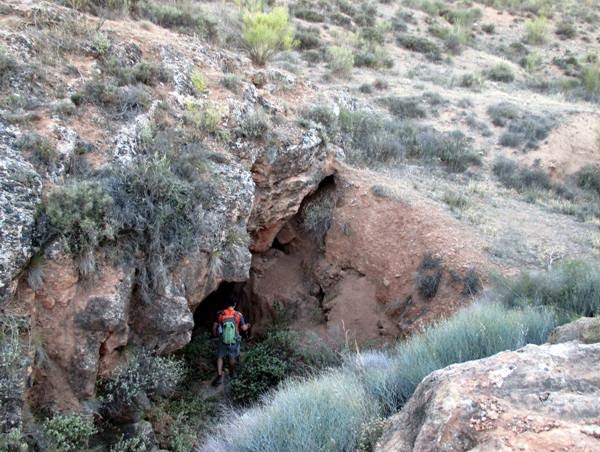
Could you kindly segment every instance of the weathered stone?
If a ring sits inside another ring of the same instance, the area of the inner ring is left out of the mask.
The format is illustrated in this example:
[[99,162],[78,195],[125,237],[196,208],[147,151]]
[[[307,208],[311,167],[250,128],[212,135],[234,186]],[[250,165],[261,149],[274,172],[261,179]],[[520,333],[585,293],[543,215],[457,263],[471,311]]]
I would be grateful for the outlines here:
[[596,343],[600,342],[600,317],[583,317],[574,322],[558,327],[554,330],[549,339],[549,342],[553,344],[571,341],[578,341],[584,343]]
[[599,443],[593,432],[600,414],[600,346],[570,342],[556,345],[529,345],[515,352],[504,352],[485,359],[454,365],[432,373],[423,380],[403,410],[393,417],[377,446],[378,451],[499,450],[597,450]]
[[330,147],[323,145],[318,133],[314,130],[310,130],[301,139],[299,143],[276,148],[266,149],[257,159],[252,168],[253,177],[256,184],[256,194],[252,213],[249,224],[249,230],[253,239],[252,249],[256,252],[263,252],[268,249],[284,224],[297,213],[304,198],[314,191],[322,180],[334,172],[333,165],[335,151]]
[[36,173],[31,164],[25,161],[17,151],[12,147],[16,138],[16,129],[7,125],[0,121],[0,304],[8,299],[14,290],[15,286],[13,280],[29,260],[33,252],[32,243],[35,221],[35,211],[41,200],[41,192],[42,184],[40,176]]
[[32,315],[32,333],[42,339],[46,357],[34,373],[32,396],[38,404],[49,405],[59,409],[78,409],[81,401],[94,396],[96,380],[101,369],[106,369],[105,359],[113,363],[115,349],[127,343],[128,334],[129,306],[133,284],[133,268],[115,267],[101,260],[92,281],[82,280],[79,276],[75,262],[67,255],[58,251],[59,246],[55,245],[47,250],[44,272],[44,286],[33,294],[30,308]]

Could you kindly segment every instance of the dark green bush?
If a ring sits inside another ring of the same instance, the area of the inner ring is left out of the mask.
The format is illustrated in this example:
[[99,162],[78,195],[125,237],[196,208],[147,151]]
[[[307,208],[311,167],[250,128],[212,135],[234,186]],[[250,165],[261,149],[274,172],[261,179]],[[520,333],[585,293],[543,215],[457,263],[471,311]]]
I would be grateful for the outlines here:
[[539,147],[539,142],[547,138],[551,130],[557,125],[557,121],[553,116],[547,115],[540,115],[526,111],[513,104],[505,102],[492,105],[488,108],[488,114],[491,118],[494,125],[508,128],[500,137],[500,144],[504,146],[513,147],[519,147],[525,149],[531,149]]
[[429,299],[435,297],[441,280],[443,271],[442,266],[442,260],[430,254],[425,254],[419,267],[416,278],[416,285],[419,292],[424,298]]
[[77,451],[86,450],[90,439],[97,431],[92,418],[78,415],[57,415],[47,420],[44,424],[44,432],[48,445],[49,450],[54,451]]
[[557,24],[555,32],[557,36],[564,40],[574,38],[576,34],[576,30],[574,25],[570,22],[566,21],[562,21]]
[[402,47],[408,50],[424,54],[429,59],[435,61],[441,61],[442,55],[440,48],[432,41],[425,38],[421,38],[413,35],[401,35],[397,37],[397,44]]
[[143,349],[134,349],[127,355],[127,364],[119,368],[108,377],[97,382],[98,398],[101,404],[100,412],[109,419],[117,421],[132,421],[144,411],[146,407],[144,400],[148,397],[163,397],[171,395],[177,386],[185,376],[185,366],[181,361],[172,358],[158,357]]
[[553,308],[563,322],[582,316],[591,317],[600,314],[600,269],[595,265],[577,261],[563,263],[545,272],[534,272],[522,273],[520,277],[513,281],[500,279],[496,283],[496,292],[500,300],[509,307],[522,306],[545,306]]
[[113,200],[106,188],[96,181],[77,181],[66,185],[57,187],[50,192],[45,210],[53,233],[66,239],[66,243],[70,251],[80,258],[80,273],[89,275],[95,268],[94,251],[103,241],[114,237],[114,224],[111,218],[111,210],[113,206]]
[[30,153],[32,159],[34,163],[43,165],[47,168],[51,168],[53,167],[58,156],[54,146],[45,138],[35,133],[25,133],[16,140],[15,145],[20,151]]
[[575,173],[575,176],[577,184],[580,188],[594,192],[600,196],[600,165],[592,165],[590,164],[583,167]]
[[[112,215],[121,235],[132,243],[133,247],[146,257],[146,266],[140,270],[138,277],[143,294],[150,288],[158,291],[162,286],[164,268],[197,247],[197,240],[206,226],[202,220],[201,211],[210,204],[213,191],[209,181],[204,180],[203,174],[206,170],[208,153],[202,146],[189,145],[161,156],[157,151],[149,156],[145,156],[129,165],[116,168],[105,178],[114,202]],[[154,138],[154,146],[168,151],[168,146],[178,146],[177,137],[163,145],[162,140],[170,140],[168,135],[163,137],[158,136]]]
[[515,162],[505,158],[501,157],[495,160],[492,169],[494,173],[505,186],[509,188],[513,188],[518,191],[522,191],[528,189],[543,189],[548,190],[552,188],[552,184],[548,175],[543,169],[536,167],[530,167],[522,166]]
[[298,18],[306,21],[313,22],[324,22],[325,18],[322,13],[313,9],[305,8],[298,8],[293,10],[293,15]]
[[294,38],[297,43],[297,48],[301,50],[317,49],[322,46],[322,42],[319,29],[315,27],[306,28],[298,27],[295,32]]
[[510,120],[520,117],[521,113],[521,109],[517,106],[513,104],[506,102],[502,102],[490,106],[487,111],[491,119],[493,124],[500,127],[504,127],[508,124]]
[[410,97],[400,97],[395,96],[379,99],[380,103],[387,107],[390,113],[401,118],[422,118],[426,117],[426,110],[422,104],[422,99],[416,96]]
[[485,74],[488,79],[495,81],[507,83],[514,81],[515,77],[514,73],[511,67],[507,64],[503,63],[500,63],[495,66],[485,71]]
[[307,345],[302,344],[297,333],[287,330],[278,330],[267,334],[259,343],[250,349],[244,358],[239,374],[231,383],[231,399],[237,403],[247,404],[255,401],[262,395],[279,384],[285,378],[294,375],[306,375],[314,370],[339,363],[337,356],[323,344],[311,343]]

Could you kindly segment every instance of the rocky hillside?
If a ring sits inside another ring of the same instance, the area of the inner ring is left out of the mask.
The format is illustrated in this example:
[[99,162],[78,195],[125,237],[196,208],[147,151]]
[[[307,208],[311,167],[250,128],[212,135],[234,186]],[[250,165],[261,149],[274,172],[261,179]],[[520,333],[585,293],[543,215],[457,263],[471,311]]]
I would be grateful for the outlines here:
[[[124,366],[133,347],[163,358],[183,348],[209,325],[224,298],[235,292],[256,333],[269,331],[275,320],[335,348],[350,343],[380,345],[404,339],[467,305],[497,277],[551,267],[573,259],[600,262],[600,110],[599,15],[594,2],[515,1],[299,1],[271,2],[102,0],[48,1],[7,0],[0,5],[0,302],[2,313],[2,350],[13,350],[2,366],[2,431],[22,425],[22,417],[94,411],[100,383]],[[274,20],[262,29],[260,20]]]

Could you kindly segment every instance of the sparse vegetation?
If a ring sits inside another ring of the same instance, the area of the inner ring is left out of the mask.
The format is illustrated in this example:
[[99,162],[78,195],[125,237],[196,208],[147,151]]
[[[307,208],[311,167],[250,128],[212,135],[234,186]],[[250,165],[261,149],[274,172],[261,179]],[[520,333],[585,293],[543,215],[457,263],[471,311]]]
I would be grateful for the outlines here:
[[398,45],[408,50],[424,54],[429,59],[435,61],[440,61],[442,58],[440,48],[435,43],[430,40],[412,35],[401,35],[397,37]]
[[349,76],[355,63],[353,51],[350,48],[337,46],[332,46],[327,49],[327,55],[328,67],[334,74],[345,77]]
[[500,138],[500,144],[504,146],[521,148],[525,150],[537,148],[540,142],[546,139],[551,131],[557,124],[555,118],[549,115],[540,115],[525,111],[513,104],[504,102],[492,105],[488,109],[488,113],[494,125],[507,128]]
[[44,431],[51,451],[78,451],[87,449],[90,437],[98,432],[92,418],[78,415],[57,415],[47,420],[44,426]]
[[583,166],[575,175],[576,181],[578,186],[583,189],[588,190],[597,194],[600,195],[600,165],[590,165]]
[[561,21],[556,26],[555,33],[563,40],[575,38],[576,34],[576,30],[574,25],[570,22],[566,21]]
[[536,45],[540,45],[545,43],[546,41],[548,25],[548,20],[544,17],[538,17],[538,18],[531,20],[526,23],[526,39],[529,44]]
[[437,293],[443,272],[442,267],[442,260],[427,253],[423,258],[418,270],[416,281],[417,291],[426,299],[433,299]]
[[46,211],[53,233],[65,238],[68,249],[79,258],[79,272],[84,275],[92,273],[95,269],[95,258],[94,251],[103,241],[114,237],[114,229],[110,214],[113,204],[113,200],[107,190],[100,183],[92,181],[78,181],[67,185],[58,187],[51,191],[48,197]]
[[508,64],[504,63],[500,63],[485,71],[486,77],[491,80],[500,82],[509,83],[514,81],[515,77],[514,73],[512,69]]
[[536,167],[530,168],[519,164],[511,160],[500,157],[494,162],[493,169],[494,173],[505,186],[521,191],[528,189],[541,189],[548,190],[552,188],[552,184],[548,175],[543,169]]

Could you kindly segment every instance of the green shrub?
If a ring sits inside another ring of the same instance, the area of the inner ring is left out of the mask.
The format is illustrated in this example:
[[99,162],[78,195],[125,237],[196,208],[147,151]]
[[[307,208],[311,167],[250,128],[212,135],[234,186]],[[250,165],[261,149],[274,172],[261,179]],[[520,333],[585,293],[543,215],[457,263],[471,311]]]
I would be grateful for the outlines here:
[[300,124],[305,127],[312,127],[321,128],[326,135],[330,139],[334,138],[338,131],[338,117],[333,109],[325,105],[316,105],[304,110],[301,114]]
[[17,68],[17,64],[13,57],[7,53],[6,49],[2,46],[0,46],[0,81],[2,81],[6,76]]
[[239,91],[241,85],[241,81],[239,77],[237,75],[233,74],[226,74],[221,81],[221,83],[224,87],[233,92],[236,93]]
[[354,54],[350,48],[337,46],[332,46],[327,49],[327,55],[328,67],[334,74],[342,76],[348,76],[354,66]]
[[196,94],[202,94],[206,91],[207,85],[206,78],[202,71],[198,68],[195,68],[192,73],[190,79],[193,87]]
[[393,67],[394,63],[393,59],[392,59],[384,48],[380,46],[363,46],[354,52],[354,65],[357,67],[367,67],[375,69],[384,68],[389,68]]
[[581,316],[591,317],[600,314],[600,268],[596,265],[575,261],[562,263],[546,272],[529,272],[523,273],[514,281],[500,279],[496,283],[496,292],[499,299],[506,305],[510,307],[519,306],[543,306],[552,308],[556,311],[561,321],[568,321]]
[[119,86],[113,81],[107,80],[95,79],[88,82],[84,85],[83,90],[73,94],[71,99],[75,105],[79,105],[83,103],[91,103],[104,108],[109,112],[114,115],[115,119],[126,119],[148,108],[150,104],[150,96],[147,90],[142,86]]
[[111,220],[111,211],[113,204],[113,200],[107,190],[100,183],[92,181],[77,181],[64,186],[55,187],[49,194],[45,210],[53,233],[65,239],[69,250],[79,258],[79,269],[81,274],[85,275],[91,273],[95,268],[94,251],[103,241],[114,238],[114,226]]
[[538,45],[545,43],[547,35],[548,21],[545,17],[540,17],[526,22],[526,39],[529,44]]
[[230,396],[234,402],[245,404],[255,401],[269,390],[275,387],[287,377],[307,375],[314,370],[338,363],[336,357],[331,350],[322,344],[313,341],[303,345],[297,333],[282,328],[269,333],[256,345],[250,349],[244,358],[239,374],[231,383]]
[[259,11],[248,11],[243,14],[243,37],[248,49],[250,56],[255,63],[262,66],[276,53],[282,50],[288,50],[294,47],[295,43],[294,38],[294,29],[291,23],[286,9],[282,7],[276,7],[271,11],[266,13]]
[[140,397],[155,397],[171,395],[176,387],[182,380],[185,374],[185,367],[181,361],[173,358],[158,357],[145,350],[137,349],[129,353],[126,365],[119,368],[111,374],[108,378],[98,381],[98,391],[102,414],[110,419],[126,418],[133,412],[143,410],[144,406],[140,402]]
[[271,127],[271,123],[267,114],[262,109],[258,109],[244,116],[240,124],[240,130],[242,135],[247,138],[252,138],[256,139],[260,138],[264,138]]
[[484,72],[486,77],[491,80],[500,82],[509,83],[514,81],[515,77],[514,73],[512,69],[508,64],[504,63],[500,63]]
[[493,172],[506,187],[515,189],[518,191],[523,191],[527,189],[543,189],[548,190],[552,188],[552,184],[548,175],[543,169],[536,167],[530,167],[522,166],[515,162],[505,158],[501,157],[495,160],[492,168]]
[[595,65],[591,64],[583,67],[580,78],[582,86],[586,92],[590,96],[600,96],[600,65]]
[[387,107],[390,112],[395,116],[402,118],[422,118],[426,117],[426,109],[423,107],[421,98],[415,96],[401,97],[394,96],[380,99],[380,103]]
[[16,140],[15,145],[20,151],[30,153],[32,159],[34,163],[42,165],[48,168],[53,168],[58,156],[56,150],[47,139],[35,133],[25,133]]
[[[155,137],[155,145],[168,155],[159,154],[157,149],[149,149],[150,153],[128,165],[115,167],[107,180],[114,203],[112,215],[122,237],[146,258],[146,266],[138,270],[138,283],[143,295],[151,288],[157,290],[162,287],[165,268],[189,252],[197,246],[197,238],[206,227],[201,214],[203,207],[209,205],[213,194],[210,182],[205,179],[204,174],[207,169],[207,151],[201,146],[189,145],[181,148],[178,139],[186,139],[168,135]],[[178,151],[167,152],[168,146],[174,146]]]
[[315,27],[305,28],[298,27],[295,32],[295,36],[294,38],[297,43],[297,49],[303,50],[316,49],[320,47],[322,43],[319,29]]
[[463,46],[468,45],[472,39],[470,30],[460,26],[449,27],[434,25],[429,28],[429,30],[432,34],[443,41],[446,49],[453,54],[456,55],[460,54]]
[[139,3],[139,8],[136,8],[140,16],[154,23],[166,28],[173,28],[181,31],[195,34],[212,41],[218,39],[218,33],[217,22],[206,14],[201,8],[197,7],[196,2],[180,2],[170,3],[162,1],[145,0]]
[[220,130],[220,124],[222,115],[221,112],[216,105],[208,101],[200,103],[192,102],[187,102],[184,118],[187,123],[195,128],[196,133],[201,137],[217,134]]
[[418,270],[416,278],[416,284],[418,292],[426,299],[432,299],[436,295],[442,276],[442,260],[433,256],[430,254],[426,254],[423,258]]
[[495,32],[495,24],[491,23],[489,24],[485,24],[481,27],[484,32],[488,34],[494,34]]
[[539,147],[539,142],[545,140],[548,136],[550,132],[557,124],[556,119],[548,114],[544,116],[528,112],[521,109],[515,105],[506,102],[502,102],[488,107],[488,114],[491,118],[494,125],[508,128],[500,137],[500,144],[504,146],[513,147],[519,147],[523,149],[533,149]]
[[30,445],[29,445],[26,437],[21,429],[22,428],[13,428],[5,432],[0,432],[0,450],[4,451],[17,452],[28,452],[30,449]]
[[325,16],[320,12],[313,9],[305,8],[295,8],[293,11],[293,15],[298,18],[306,21],[313,22],[325,22]]
[[306,200],[303,204],[300,211],[301,225],[319,244],[323,243],[324,239],[332,224],[333,211],[336,200],[332,193],[325,190],[322,190]]
[[408,50],[424,54],[429,59],[435,61],[440,61],[442,58],[440,48],[435,43],[430,40],[412,35],[401,35],[397,37],[397,44],[402,47]]
[[87,449],[90,437],[98,432],[91,417],[87,417],[76,415],[58,415],[51,418],[44,423],[44,431],[48,444],[49,451],[79,451]]
[[565,21],[557,23],[555,32],[561,39],[565,40],[574,38],[576,35],[576,30],[574,25],[571,22]]
[[600,196],[600,165],[594,165],[588,164],[583,167],[575,173],[575,177],[577,184],[580,188],[594,192]]

